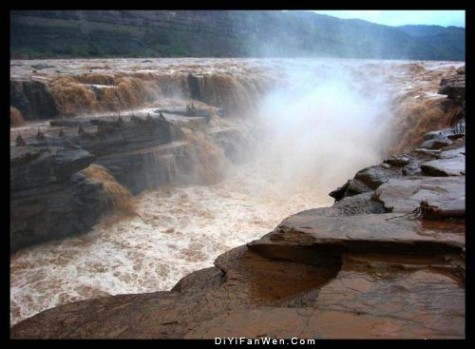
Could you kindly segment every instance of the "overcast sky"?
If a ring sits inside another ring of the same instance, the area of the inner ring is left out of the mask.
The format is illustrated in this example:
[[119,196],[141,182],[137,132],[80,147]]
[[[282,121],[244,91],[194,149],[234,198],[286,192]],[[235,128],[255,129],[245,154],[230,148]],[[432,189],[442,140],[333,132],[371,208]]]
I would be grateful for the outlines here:
[[401,10],[339,10],[321,11],[317,10],[313,12],[347,19],[352,18],[361,19],[375,23],[393,26],[416,24],[448,26],[452,26],[465,27],[465,11],[461,10],[451,11],[453,10],[434,10],[430,11],[426,10],[409,10],[411,11]]

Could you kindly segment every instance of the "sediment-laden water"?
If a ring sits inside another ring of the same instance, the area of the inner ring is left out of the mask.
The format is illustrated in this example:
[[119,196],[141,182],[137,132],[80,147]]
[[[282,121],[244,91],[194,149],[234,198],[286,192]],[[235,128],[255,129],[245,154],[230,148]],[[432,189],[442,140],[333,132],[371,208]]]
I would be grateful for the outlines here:
[[[346,60],[159,59],[143,61],[130,59],[104,60],[12,61],[12,76],[25,78],[35,74],[38,78],[51,79],[54,73],[66,79],[75,74],[101,73],[89,82],[107,90],[104,75],[112,76],[123,91],[115,93],[111,103],[101,104],[96,100],[88,102],[89,92],[84,89],[83,104],[68,103],[57,81],[56,92],[63,112],[75,112],[88,106],[95,112],[121,109],[132,102],[140,104],[140,94],[131,94],[128,100],[122,99],[132,87],[148,92],[146,107],[165,106],[183,102],[183,92],[177,88],[189,73],[207,76],[200,91],[209,91],[208,104],[215,105],[228,96],[220,94],[224,87],[238,83],[239,87],[232,90],[233,102],[223,103],[229,113],[239,106],[239,100],[253,106],[245,117],[246,123],[242,124],[237,115],[230,119],[213,118],[216,127],[233,127],[248,132],[255,126],[259,130],[249,142],[252,152],[246,162],[233,163],[223,158],[219,150],[191,128],[183,131],[184,138],[198,149],[195,156],[203,165],[201,174],[203,185],[172,185],[147,191],[133,198],[137,214],[128,218],[112,213],[86,235],[26,248],[11,255],[11,325],[45,309],[69,302],[114,294],[151,292],[170,289],[180,278],[193,271],[210,266],[219,254],[266,234],[287,216],[305,209],[331,205],[333,200],[326,194],[353,176],[355,171],[378,162],[391,151],[405,151],[426,123],[435,127],[443,121],[434,117],[441,113],[438,102],[443,96],[437,94],[440,77],[462,64],[453,62],[414,62]],[[164,75],[176,82],[168,93],[152,90]],[[41,63],[55,67],[32,71],[31,66]],[[28,126],[12,130],[12,140],[20,129],[25,133]],[[146,85],[134,84],[133,79],[147,80]],[[68,88],[77,88],[77,80],[68,82]],[[257,78],[265,79],[265,84],[256,83]]]

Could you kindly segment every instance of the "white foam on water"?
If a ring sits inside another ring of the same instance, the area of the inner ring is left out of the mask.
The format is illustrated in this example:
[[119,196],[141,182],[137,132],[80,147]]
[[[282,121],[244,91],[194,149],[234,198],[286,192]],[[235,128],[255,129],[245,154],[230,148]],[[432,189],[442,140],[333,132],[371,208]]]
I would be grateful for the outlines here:
[[[242,245],[269,232],[285,217],[304,209],[330,205],[333,200],[319,189],[303,187],[299,190],[294,187],[291,194],[286,188],[261,182],[263,176],[255,176],[256,168],[251,164],[235,168],[234,174],[218,184],[207,186],[176,187],[145,192],[135,198],[138,216],[130,219],[122,219],[113,215],[106,218],[89,233],[82,236],[30,247],[15,253],[11,259],[11,325],[41,311],[64,303],[108,295],[151,292],[171,289],[180,278],[193,271],[212,266],[215,258],[229,249]],[[267,172],[273,169],[268,165]]]
[[[284,218],[305,209],[331,205],[333,200],[326,194],[353,176],[355,171],[380,160],[381,149],[373,149],[369,139],[384,141],[387,135],[373,125],[379,125],[388,118],[386,96],[401,100],[435,98],[441,74],[448,69],[454,70],[461,63],[443,62],[423,62],[416,64],[401,61],[339,60],[179,59],[153,60],[154,70],[174,70],[178,73],[220,71],[247,76],[255,72],[284,81],[294,95],[279,91],[267,105],[261,121],[271,123],[279,118],[280,122],[270,129],[270,142],[254,154],[256,159],[244,165],[230,167],[225,180],[213,185],[163,188],[143,193],[133,199],[137,207],[137,217],[123,218],[112,215],[104,218],[91,232],[81,236],[24,248],[11,256],[11,325],[46,309],[69,302],[116,294],[153,292],[172,288],[180,278],[193,271],[212,266],[215,258],[226,251],[258,238],[272,230]],[[69,74],[90,70],[92,66],[105,66],[107,71],[126,71],[134,64],[141,69],[143,64],[134,59],[111,60],[55,60],[54,64]],[[306,68],[302,75],[309,80],[310,89],[301,89],[292,78],[300,70],[286,69],[289,65]],[[28,74],[34,61],[25,61],[24,66],[12,68],[17,75]],[[227,120],[212,118],[209,125],[215,128],[226,128]],[[335,65],[352,68],[343,74],[336,74]],[[386,98],[374,98],[383,86]],[[347,77],[352,84],[341,84]],[[424,78],[434,82],[426,85]],[[305,75],[309,71],[317,75]],[[171,101],[162,101],[167,106]]]

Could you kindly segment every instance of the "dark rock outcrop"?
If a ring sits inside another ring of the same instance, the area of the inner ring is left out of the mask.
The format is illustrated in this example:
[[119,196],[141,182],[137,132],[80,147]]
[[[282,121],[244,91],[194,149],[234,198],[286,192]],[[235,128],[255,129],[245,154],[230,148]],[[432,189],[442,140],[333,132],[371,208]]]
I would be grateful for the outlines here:
[[129,121],[131,122],[105,121],[96,126],[83,119],[79,124],[79,129],[83,132],[76,132],[77,128],[67,127],[61,129],[62,134],[59,138],[52,129],[38,130],[35,136],[22,137],[22,146],[10,148],[11,221],[10,238],[12,252],[32,244],[90,231],[91,228],[111,206],[101,182],[84,176],[78,172],[94,163],[103,164],[122,181],[138,192],[161,180],[164,184],[169,178],[158,177],[153,183],[145,182],[144,176],[153,176],[157,171],[150,173],[143,166],[146,149],[153,148],[161,144],[170,142],[170,125],[166,121],[155,119]]
[[11,80],[10,85],[10,105],[18,109],[26,120],[49,119],[57,116],[58,112],[53,98],[45,82],[31,79],[33,80]]
[[[465,147],[464,132],[459,137],[442,147],[444,148],[434,149],[418,148],[409,153],[401,155],[396,155],[386,160],[381,164],[369,167],[357,172],[354,178],[350,180],[341,187],[328,194],[337,201],[347,197],[372,192],[388,181],[397,178],[416,176],[459,176],[465,174]],[[456,126],[452,130],[432,132],[426,137],[443,137],[440,139],[445,139],[456,132]],[[426,144],[426,140],[422,145]]]
[[[12,146],[10,152],[11,169],[10,176],[12,203],[11,226],[10,234],[12,251],[28,245],[88,231],[111,206],[106,197],[100,184],[90,180],[78,173],[93,163],[104,166],[118,183],[127,188],[133,195],[148,189],[170,184],[200,183],[204,179],[195,174],[201,170],[214,170],[203,168],[210,164],[201,164],[196,156],[194,147],[201,146],[183,139],[172,139],[172,134],[177,132],[165,118],[156,115],[132,116],[131,118],[113,117],[55,120],[51,122],[51,127],[42,127],[16,140],[17,146]],[[238,130],[230,129],[211,132],[207,140],[196,138],[194,142],[207,141],[222,149],[224,154],[232,161],[238,161],[240,156],[244,156],[247,141]],[[200,121],[195,118],[193,122]]]
[[83,150],[74,150],[55,147],[40,147],[24,146],[11,148],[11,164],[10,181],[11,185],[10,244],[11,251],[15,251],[23,247],[36,243],[87,232],[110,207],[105,197],[102,183],[87,178],[78,172],[90,165],[96,157]]
[[449,99],[452,99],[456,101],[461,101],[465,100],[465,70],[463,66],[463,68],[456,72],[458,73],[451,76],[443,78],[441,81],[440,86],[438,93],[441,94],[447,95]]
[[459,111],[455,114],[453,118],[452,123],[465,119],[465,66],[459,68],[455,74],[448,76],[444,77],[441,81],[440,86],[438,93],[440,94],[447,95],[447,100],[445,104],[445,108],[448,109],[458,107]]

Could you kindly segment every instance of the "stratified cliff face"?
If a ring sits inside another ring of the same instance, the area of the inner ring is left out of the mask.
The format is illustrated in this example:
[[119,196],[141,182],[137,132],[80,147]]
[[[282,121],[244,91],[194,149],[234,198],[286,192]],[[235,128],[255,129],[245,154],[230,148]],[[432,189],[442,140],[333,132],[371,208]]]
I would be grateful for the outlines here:
[[403,27],[390,27],[362,21],[344,20],[302,11],[84,11],[11,11],[11,50],[13,58],[94,57],[270,57],[290,57],[303,56],[365,58],[440,60],[464,60],[465,50],[465,28],[427,26]]
[[[464,118],[454,128],[434,131],[425,135],[425,141],[415,150],[386,159],[383,163],[359,171],[350,182],[330,194],[337,200],[333,206],[303,211],[285,219],[271,232],[260,239],[227,252],[216,259],[214,267],[198,271],[185,277],[169,292],[104,297],[65,305],[45,311],[13,326],[11,330],[11,338],[109,338],[118,339],[247,337],[342,339],[434,339],[465,338],[465,141]],[[442,90],[463,92],[459,79],[448,79],[443,82]]]

